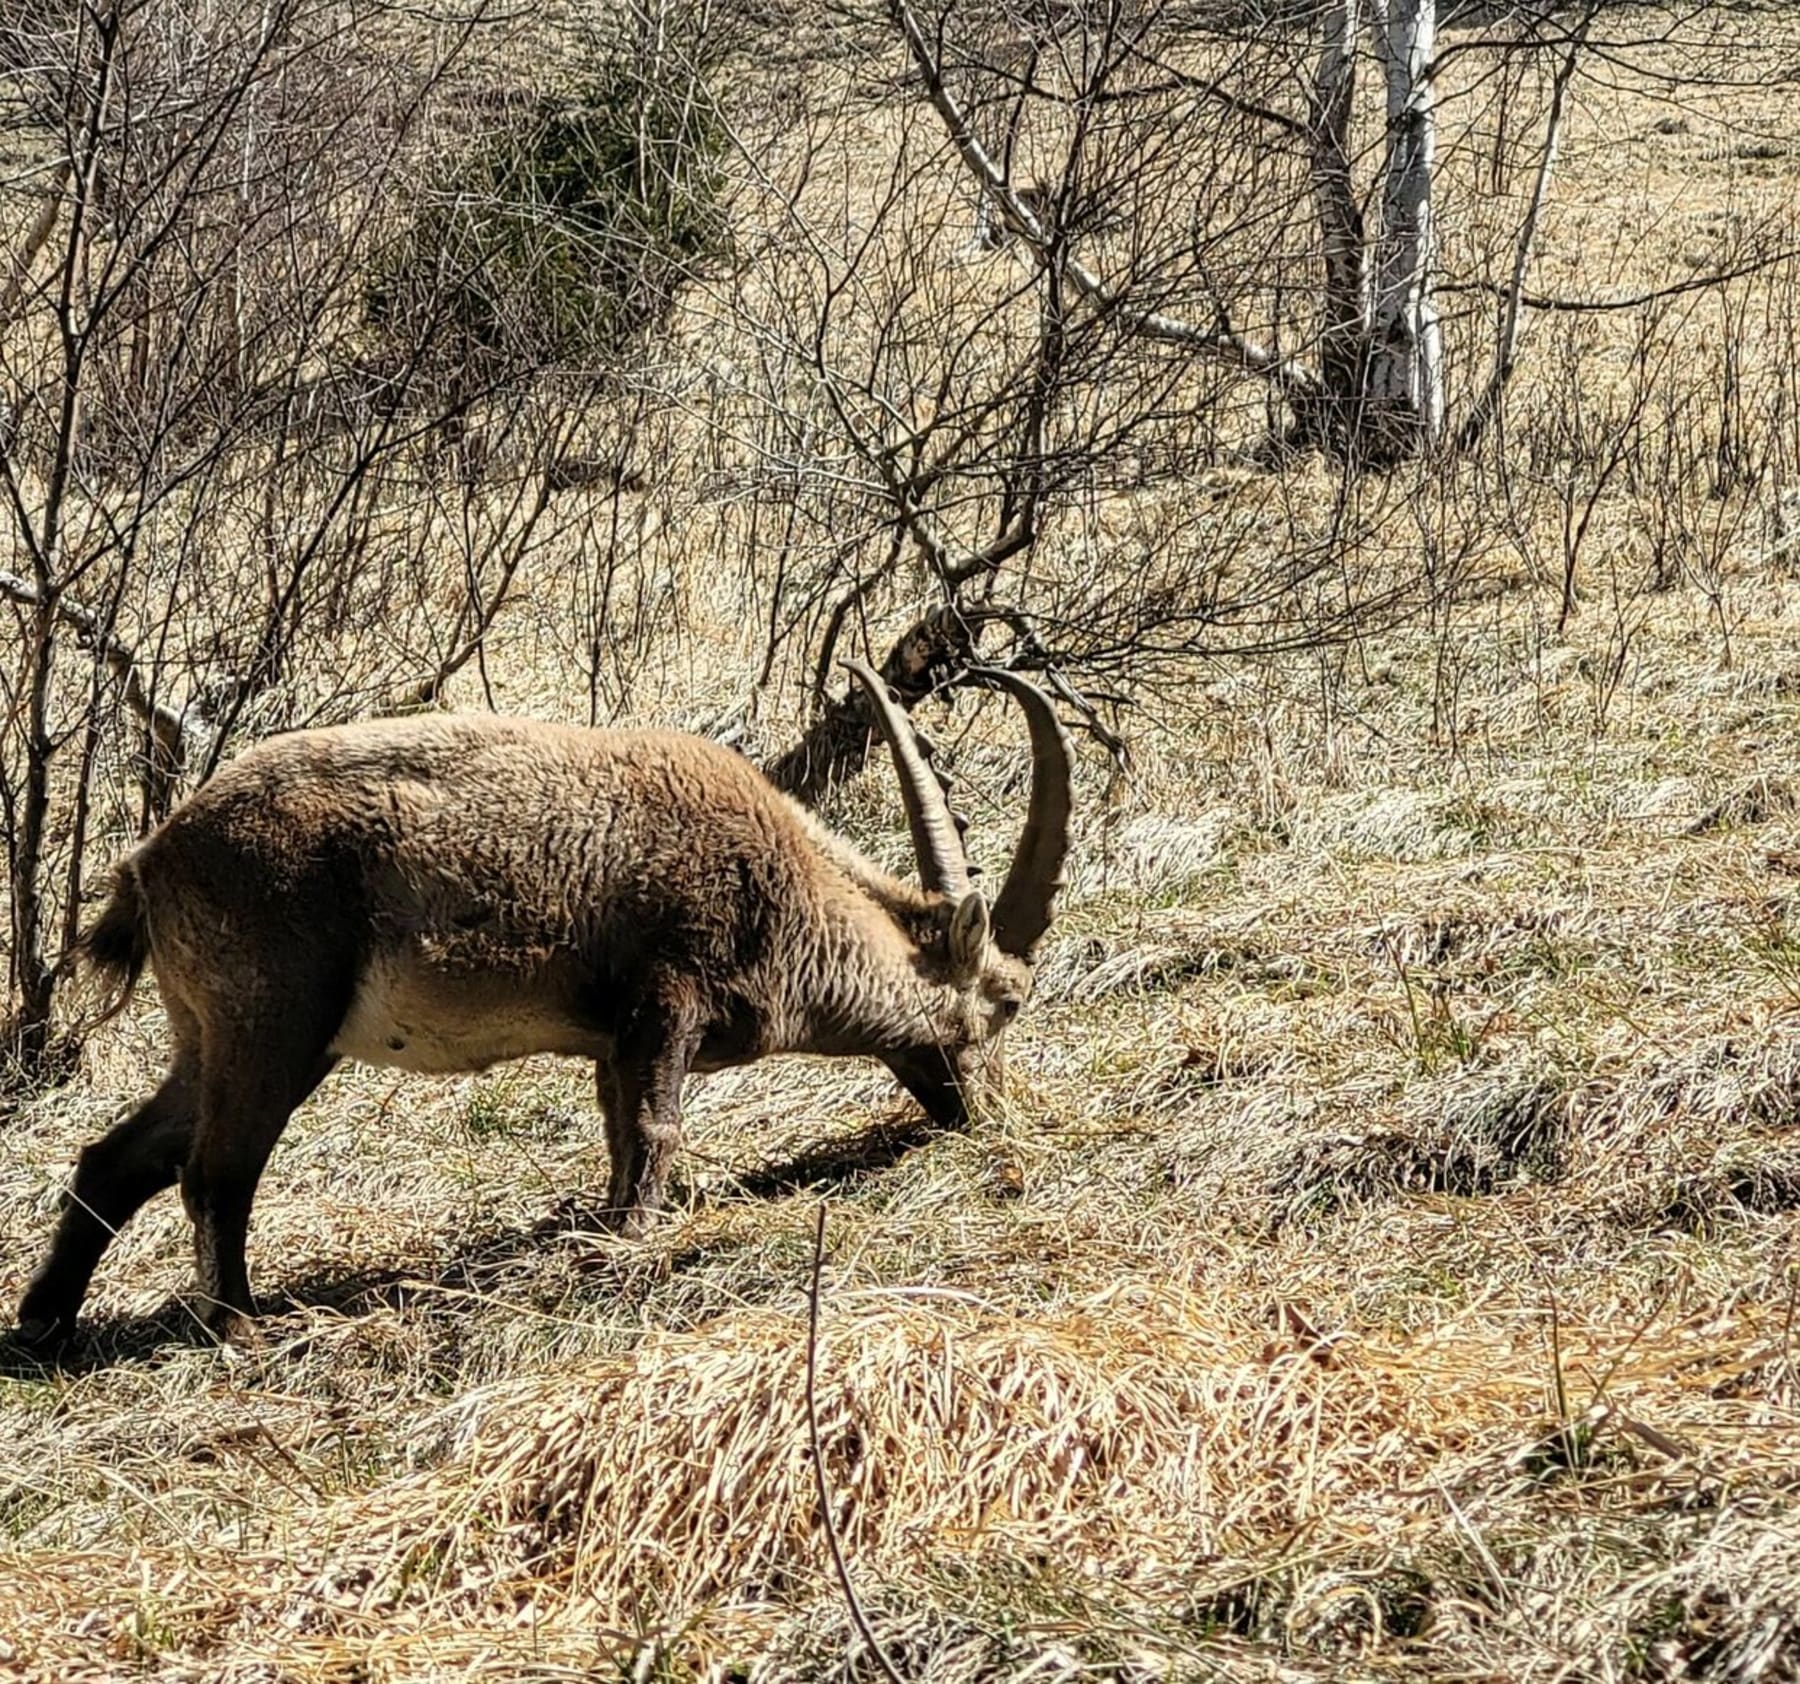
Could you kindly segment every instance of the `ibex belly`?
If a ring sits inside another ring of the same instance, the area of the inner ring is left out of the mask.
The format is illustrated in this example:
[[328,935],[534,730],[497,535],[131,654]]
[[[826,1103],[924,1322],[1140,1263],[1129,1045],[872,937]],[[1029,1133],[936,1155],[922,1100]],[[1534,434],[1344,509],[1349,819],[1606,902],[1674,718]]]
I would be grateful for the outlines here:
[[493,973],[457,976],[405,958],[377,959],[366,969],[332,1049],[338,1055],[365,1063],[423,1073],[446,1074],[476,1071],[510,1059],[546,1052],[588,1057],[602,1057],[610,1050],[607,1038],[572,1015],[555,989],[530,980]]

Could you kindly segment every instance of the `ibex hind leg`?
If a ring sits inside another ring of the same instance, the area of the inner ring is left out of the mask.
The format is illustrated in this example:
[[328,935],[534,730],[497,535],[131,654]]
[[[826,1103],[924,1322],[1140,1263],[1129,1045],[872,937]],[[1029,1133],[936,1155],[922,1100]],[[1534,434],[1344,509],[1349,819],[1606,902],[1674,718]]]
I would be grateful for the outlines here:
[[50,1251],[30,1283],[19,1308],[20,1334],[30,1341],[65,1337],[72,1329],[96,1267],[114,1235],[148,1199],[174,1183],[193,1143],[198,1099],[198,1058],[192,1044],[179,1047],[173,1065],[156,1093],[119,1124],[81,1153]]
[[198,1128],[181,1174],[182,1195],[194,1228],[196,1282],[201,1316],[215,1333],[226,1337],[255,1310],[248,1277],[246,1246],[251,1209],[264,1167],[293,1110],[315,1089],[337,1062],[328,1049],[338,1021],[321,1012],[299,1009],[260,1016],[208,1036],[203,1048]]

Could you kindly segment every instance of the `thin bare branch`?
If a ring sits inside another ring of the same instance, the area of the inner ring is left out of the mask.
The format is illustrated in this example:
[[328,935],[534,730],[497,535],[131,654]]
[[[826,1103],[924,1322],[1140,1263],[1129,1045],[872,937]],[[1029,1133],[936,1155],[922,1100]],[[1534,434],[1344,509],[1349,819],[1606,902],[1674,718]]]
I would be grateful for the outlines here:
[[891,1684],[906,1684],[875,1635],[856,1593],[837,1532],[818,1424],[816,1394],[822,1271],[828,1206],[821,1200],[816,1219],[808,1297],[808,1320],[806,1354],[806,1410],[810,1449],[820,1514],[829,1550],[848,1611],[867,1648]]
[[1496,415],[1516,363],[1516,348],[1525,294],[1524,283],[1534,251],[1538,225],[1560,142],[1566,97],[1588,31],[1598,11],[1598,0],[1591,1],[1553,81],[1544,143],[1525,216],[1518,235],[1509,291],[1496,344],[1494,365],[1489,383],[1457,436],[1458,449],[1472,449]]
[[1046,261],[1054,260],[1084,299],[1136,336],[1216,355],[1247,371],[1272,379],[1284,392],[1299,396],[1316,395],[1320,386],[1316,374],[1224,325],[1209,328],[1158,312],[1139,310],[1127,303],[1090,268],[1064,249],[1052,255],[1052,242],[1042,223],[1007,180],[1006,175],[981,144],[948,84],[921,25],[907,0],[890,0],[890,15],[902,33],[933,104],[966,166],[998,204],[1005,222]]
[[1159,71],[1164,79],[1158,83],[1137,85],[1107,93],[1112,100],[1147,97],[1174,91],[1193,93],[1234,113],[1277,128],[1298,140],[1310,141],[1310,132],[1307,123],[1284,112],[1234,94],[1213,79],[1199,77],[1164,64],[1132,45],[1128,50],[1132,58]]
[[[1800,258],[1800,245],[1787,246],[1736,265],[1710,271],[1687,280],[1610,299],[1584,299],[1533,293],[1521,293],[1518,301],[1527,308],[1550,313],[1601,313],[1630,311],[1674,297],[1716,288]],[[1481,293],[1507,301],[1511,290],[1491,281],[1478,280],[1438,285],[1439,294]]]
[[13,319],[28,283],[32,267],[53,234],[73,172],[73,161],[65,157],[56,167],[43,193],[43,201],[14,259],[12,272],[0,294],[0,330]]
[[[172,782],[180,778],[188,768],[190,751],[202,745],[205,734],[181,713],[154,699],[136,652],[110,629],[97,612],[58,592],[50,604],[55,619],[75,632],[78,642],[107,667],[121,683],[124,699],[149,730],[160,764],[160,774]],[[15,573],[0,571],[0,596],[24,606],[41,607],[44,599],[37,586]]]

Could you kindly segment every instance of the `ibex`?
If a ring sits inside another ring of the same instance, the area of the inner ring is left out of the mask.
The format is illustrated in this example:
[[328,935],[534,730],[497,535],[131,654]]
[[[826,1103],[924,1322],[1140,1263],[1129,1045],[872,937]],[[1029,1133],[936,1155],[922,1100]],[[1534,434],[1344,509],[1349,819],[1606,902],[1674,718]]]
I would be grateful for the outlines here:
[[222,1335],[254,1311],[244,1252],[252,1201],[267,1159],[291,1113],[341,1058],[435,1074],[465,1072],[541,1051],[593,1059],[610,1155],[609,1220],[637,1235],[665,1199],[685,1076],[787,1052],[879,1058],[940,1125],[958,1127],[1000,1070],[1002,1035],[1026,998],[1069,848],[1070,746],[1048,697],[1016,673],[988,674],[1023,705],[1034,753],[1028,816],[1002,889],[991,904],[974,888],[956,820],[910,724],[873,670],[853,662],[898,772],[923,890],[888,876],[783,794],[732,749],[679,733],[582,729],[488,716],[409,718],[297,732],[256,744],[210,780],[119,865],[108,904],[81,942],[86,962],[118,980],[117,1011],[148,961],[166,1009],[175,1048],[163,1085],[131,1115],[81,1153],[53,1244],[19,1305],[20,1337],[42,1341],[70,1331],[108,1240],[149,1197],[178,1180],[193,1229],[202,1315]]

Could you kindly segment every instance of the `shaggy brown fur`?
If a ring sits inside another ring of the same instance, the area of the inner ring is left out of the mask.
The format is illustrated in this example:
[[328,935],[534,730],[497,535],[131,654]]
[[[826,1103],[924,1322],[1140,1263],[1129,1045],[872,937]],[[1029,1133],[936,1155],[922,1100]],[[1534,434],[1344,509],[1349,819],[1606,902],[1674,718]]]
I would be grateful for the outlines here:
[[254,1188],[288,1116],[341,1057],[421,1072],[464,1072],[540,1051],[593,1059],[612,1157],[609,1208],[624,1231],[637,1233],[664,1199],[685,1075],[786,1052],[880,1057],[939,1123],[956,1126],[996,1069],[1001,1034],[1023,1002],[1067,848],[1069,766],[1066,741],[1042,692],[1002,674],[1032,722],[1033,811],[993,917],[970,881],[944,800],[901,714],[870,671],[858,668],[900,772],[926,890],[897,882],[819,824],[733,751],[674,733],[585,730],[485,715],[385,721],[280,736],[252,748],[200,790],[118,868],[112,899],[83,943],[90,963],[129,986],[150,962],[173,1029],[174,1053],[166,1081],[135,1113],[83,1152],[53,1246],[19,1307],[21,1333],[39,1339],[70,1329],[109,1238],[147,1198],[178,1179],[195,1229],[198,1282],[207,1316],[219,1327],[253,1311],[244,1252]]

